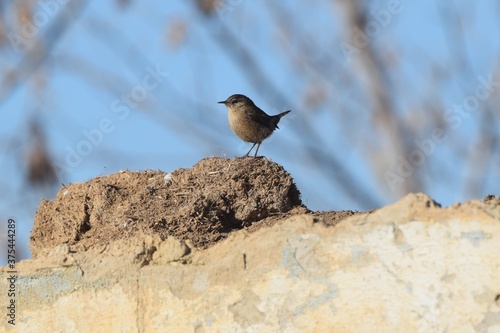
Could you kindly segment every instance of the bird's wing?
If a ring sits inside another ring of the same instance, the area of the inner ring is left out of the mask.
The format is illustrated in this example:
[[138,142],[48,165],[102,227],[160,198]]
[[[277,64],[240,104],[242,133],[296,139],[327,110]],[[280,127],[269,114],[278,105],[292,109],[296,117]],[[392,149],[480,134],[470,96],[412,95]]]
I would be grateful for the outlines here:
[[253,108],[247,108],[245,111],[247,116],[252,120],[264,126],[269,127],[271,126],[270,122],[271,116],[267,115],[264,111],[257,107]]

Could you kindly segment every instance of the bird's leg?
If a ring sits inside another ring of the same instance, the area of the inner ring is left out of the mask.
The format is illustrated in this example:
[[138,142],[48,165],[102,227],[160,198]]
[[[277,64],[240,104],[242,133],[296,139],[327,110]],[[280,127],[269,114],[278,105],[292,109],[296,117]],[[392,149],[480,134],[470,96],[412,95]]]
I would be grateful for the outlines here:
[[250,152],[251,152],[251,150],[255,147],[256,143],[254,143],[252,147],[250,149],[243,157],[248,157]]
[[257,157],[258,151],[260,147],[261,143],[260,141],[257,146],[256,151],[254,155],[254,157]]

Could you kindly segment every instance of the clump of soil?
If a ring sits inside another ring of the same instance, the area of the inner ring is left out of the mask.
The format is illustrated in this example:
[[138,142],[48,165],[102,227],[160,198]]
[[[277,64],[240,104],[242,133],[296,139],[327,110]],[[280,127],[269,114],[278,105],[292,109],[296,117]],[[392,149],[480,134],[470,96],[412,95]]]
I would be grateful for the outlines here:
[[158,234],[162,237],[172,236],[184,240],[188,239],[198,248],[205,248],[225,238],[231,231],[251,226],[253,231],[259,228],[256,222],[266,219],[265,225],[270,225],[272,220],[280,220],[286,212],[303,213],[309,211],[301,204],[300,193],[291,176],[279,165],[264,158],[236,158],[231,160],[213,157],[204,159],[189,169],[178,169],[169,174],[161,171],[122,172],[95,178],[84,183],[75,183],[62,188],[54,200],[42,201],[36,214],[30,245],[34,258],[41,250],[63,244],[82,246],[87,249],[138,234]]

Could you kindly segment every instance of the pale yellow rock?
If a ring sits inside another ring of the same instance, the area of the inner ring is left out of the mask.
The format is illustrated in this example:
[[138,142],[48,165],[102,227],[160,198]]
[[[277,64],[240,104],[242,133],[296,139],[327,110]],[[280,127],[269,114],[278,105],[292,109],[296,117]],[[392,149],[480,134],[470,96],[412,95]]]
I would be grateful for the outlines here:
[[[371,213],[354,216],[333,227],[313,222],[313,217],[306,215],[295,216],[270,228],[264,228],[252,234],[240,231],[208,250],[190,252],[185,243],[170,239],[163,242],[156,238],[126,241],[131,246],[129,255],[114,248],[112,253],[73,253],[66,251],[53,251],[53,257],[22,261],[18,266],[19,275],[16,328],[21,332],[420,332],[500,332],[500,209],[477,201],[443,209],[423,194],[411,194],[394,204]],[[1,278],[0,289],[7,290],[6,279]],[[2,267],[2,278],[8,270]]]

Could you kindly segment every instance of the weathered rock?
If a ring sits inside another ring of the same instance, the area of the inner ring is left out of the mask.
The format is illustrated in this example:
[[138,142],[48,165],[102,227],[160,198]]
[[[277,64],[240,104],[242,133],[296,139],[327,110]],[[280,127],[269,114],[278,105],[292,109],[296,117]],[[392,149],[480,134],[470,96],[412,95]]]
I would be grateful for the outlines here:
[[[498,332],[500,325],[500,204],[499,198],[442,208],[425,195],[411,194],[394,204],[370,213],[355,215],[332,227],[311,215],[298,215],[250,234],[243,230],[232,233],[228,238],[205,250],[196,250],[189,241],[183,242],[170,237],[164,240],[157,236],[135,236],[104,248],[73,253],[70,247],[55,247],[48,256],[20,262],[17,268],[19,272],[16,329],[28,332],[350,332]],[[0,288],[6,290],[6,279],[1,278]],[[1,268],[2,276],[6,274],[6,268]]]

